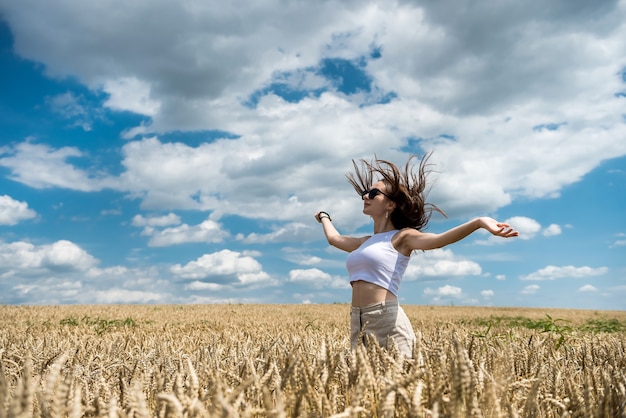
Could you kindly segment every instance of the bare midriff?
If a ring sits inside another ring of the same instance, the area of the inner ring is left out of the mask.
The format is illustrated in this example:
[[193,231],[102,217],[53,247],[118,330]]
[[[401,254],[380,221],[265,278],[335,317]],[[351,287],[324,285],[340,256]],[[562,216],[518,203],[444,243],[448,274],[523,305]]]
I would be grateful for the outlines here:
[[397,299],[395,295],[387,290],[375,284],[359,280],[351,283],[352,287],[352,306],[359,307],[364,307],[383,302]]

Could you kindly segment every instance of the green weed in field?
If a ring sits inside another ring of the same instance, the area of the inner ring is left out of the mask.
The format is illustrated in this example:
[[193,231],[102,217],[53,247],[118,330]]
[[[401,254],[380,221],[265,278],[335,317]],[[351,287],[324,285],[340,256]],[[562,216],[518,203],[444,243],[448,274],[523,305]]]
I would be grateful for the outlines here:
[[85,315],[80,320],[73,316],[61,319],[59,324],[67,326],[74,326],[85,325],[93,328],[97,335],[101,335],[104,333],[113,329],[122,328],[134,328],[137,326],[136,321],[129,317],[122,319],[117,319],[109,320],[97,317],[93,318]]

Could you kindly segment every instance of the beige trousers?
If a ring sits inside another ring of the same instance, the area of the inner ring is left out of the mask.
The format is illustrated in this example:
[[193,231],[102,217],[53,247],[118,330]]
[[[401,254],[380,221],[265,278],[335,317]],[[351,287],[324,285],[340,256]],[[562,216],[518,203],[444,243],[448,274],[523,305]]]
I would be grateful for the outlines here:
[[399,305],[397,300],[392,300],[379,303],[361,308],[352,306],[351,309],[351,347],[353,350],[361,343],[366,344],[365,333],[373,336],[381,347],[390,348],[393,344],[398,348],[399,352],[407,358],[412,358],[412,351],[416,338],[411,324],[403,309]]

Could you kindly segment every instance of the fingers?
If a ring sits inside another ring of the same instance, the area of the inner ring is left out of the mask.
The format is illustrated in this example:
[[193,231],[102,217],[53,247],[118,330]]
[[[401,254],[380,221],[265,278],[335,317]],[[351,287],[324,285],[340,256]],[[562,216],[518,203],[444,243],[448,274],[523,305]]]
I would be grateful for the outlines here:
[[500,228],[496,233],[496,235],[501,236],[506,238],[519,236],[519,232],[517,231],[513,228],[507,223],[497,223],[496,226]]
[[506,238],[512,237],[519,236],[519,232],[514,230],[513,228],[502,228],[499,232],[498,236],[499,235]]

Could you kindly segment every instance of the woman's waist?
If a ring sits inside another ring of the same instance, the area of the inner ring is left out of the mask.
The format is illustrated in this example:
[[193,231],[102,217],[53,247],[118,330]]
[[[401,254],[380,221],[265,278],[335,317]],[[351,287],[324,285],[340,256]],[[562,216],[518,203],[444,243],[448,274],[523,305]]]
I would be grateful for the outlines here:
[[364,307],[383,302],[397,300],[396,295],[387,289],[377,284],[362,280],[351,281],[352,291],[352,306],[359,307]]

